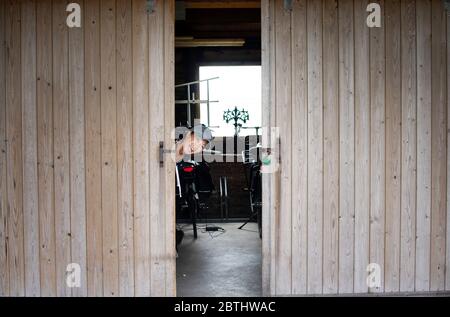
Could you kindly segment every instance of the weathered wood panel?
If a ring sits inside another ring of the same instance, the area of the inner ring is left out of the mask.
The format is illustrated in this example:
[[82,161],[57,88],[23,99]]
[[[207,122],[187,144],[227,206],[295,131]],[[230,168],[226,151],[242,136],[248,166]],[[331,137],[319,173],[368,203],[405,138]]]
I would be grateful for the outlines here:
[[133,232],[134,228],[133,223],[133,186],[132,181],[133,177],[132,134],[132,10],[132,1],[118,1],[116,11],[117,11],[116,28],[117,58],[116,56],[117,68],[117,154],[118,180],[118,211],[119,217],[118,221],[119,225],[118,229],[119,245],[119,292],[120,296],[134,296],[134,237]]
[[[293,2],[292,15],[292,88],[292,124],[294,128],[292,130],[292,139],[298,141],[292,144],[292,162],[298,162],[292,166],[292,174],[299,176],[292,179],[292,200],[292,293],[305,293],[307,286],[307,165],[307,154],[308,144],[307,139],[308,133],[307,86],[307,56],[306,45],[307,41],[306,22],[306,8],[307,0]],[[264,212],[270,212],[275,209],[267,209]],[[267,237],[267,235],[263,235],[263,239]],[[271,79],[275,82],[275,77]],[[265,126],[269,126],[269,121]],[[263,195],[264,198],[269,195]]]
[[[324,160],[324,182],[323,195],[330,199],[324,200],[323,213],[323,293],[336,293],[338,290],[339,266],[339,250],[345,251],[339,248],[338,244],[339,240],[339,221],[338,221],[340,206],[339,205],[339,177],[340,173],[339,168],[339,116],[339,69],[340,65],[339,60],[339,46],[335,44],[338,43],[341,34],[345,37],[344,30],[339,30],[338,16],[341,17],[338,13],[337,0],[324,1],[323,40],[323,62],[324,102],[323,117],[324,125],[323,129],[324,137],[323,152]],[[353,280],[349,279],[347,283],[351,284]],[[352,23],[352,19],[348,22]],[[296,174],[295,170],[292,174]]]
[[401,227],[400,290],[404,292],[415,290],[415,259],[416,227],[416,202],[417,194],[416,190],[417,152],[417,128],[416,124],[417,120],[417,98],[416,47],[416,24],[415,1],[402,1],[402,10],[401,25],[402,33],[401,40],[402,54],[401,58],[402,80],[401,96],[402,104],[402,121],[401,132],[402,136],[401,173]]
[[[68,61],[69,67],[69,129],[70,133],[69,138],[70,156],[69,154],[70,166],[70,220],[71,258],[72,262],[80,265],[80,286],[72,289],[72,296],[87,296],[87,270],[86,266],[87,262],[86,247],[86,198],[85,185],[86,181],[85,144],[85,111],[84,104],[85,100],[84,91],[84,30],[80,28],[71,28],[68,35],[69,59]],[[80,0],[79,4],[83,7],[85,2]]]
[[86,191],[87,263],[87,287],[89,296],[99,296],[103,295],[103,265],[102,261],[103,246],[102,231],[101,176],[102,165],[101,160],[101,119],[100,96],[101,89],[100,78],[100,0],[86,1],[84,10],[85,16],[85,59],[84,63],[85,69],[85,145],[86,155],[85,159],[86,169],[85,181]]
[[[270,179],[282,186],[265,186],[272,196],[266,200],[269,204],[280,195],[280,201],[264,211],[274,213],[264,219],[275,219],[275,223],[270,223],[270,236],[263,240],[266,257],[275,261],[264,273],[270,281],[268,293],[277,294],[283,284],[285,294],[290,282],[292,294],[442,291],[447,288],[445,272],[449,263],[448,194],[448,125],[448,14],[440,0],[390,0],[378,1],[381,7],[381,27],[368,28],[367,23],[369,1],[294,1],[292,11],[284,6],[284,1],[262,2],[265,51],[263,57],[265,89],[271,89],[264,94],[276,100],[265,121],[275,115],[282,131],[285,127],[286,107],[284,96],[287,85],[292,87],[292,135],[288,138],[281,132],[281,145],[292,147],[292,160],[282,158],[281,171],[290,171],[292,189],[287,188],[286,174],[273,174]],[[279,268],[281,248],[289,236],[291,240],[292,272]],[[290,210],[282,198],[289,191],[297,193]],[[288,213],[292,215],[289,234],[280,223]],[[372,276],[379,275],[369,282],[381,282],[368,285],[369,266],[372,262]],[[286,76],[282,65],[292,65],[290,74]],[[337,233],[333,225],[337,211],[339,226]],[[291,33],[291,50],[287,40],[286,31]],[[336,282],[336,264],[339,268]]]
[[40,275],[41,279],[40,284],[42,296],[56,296],[56,245],[55,222],[54,181],[54,145],[53,137],[54,133],[53,124],[53,89],[52,85],[53,81],[53,63],[52,59],[53,55],[52,44],[52,4],[48,1],[38,1],[37,6],[37,97],[38,161],[38,183],[39,215]]
[[5,39],[6,9],[5,2],[1,2],[0,5],[0,152],[0,233],[0,296],[9,296],[9,276],[8,253],[8,242],[7,238],[8,234],[7,221],[7,205],[8,201],[7,196],[7,157],[6,152],[7,148],[6,137],[6,101],[5,97],[6,93],[6,75],[5,68],[6,52]]
[[[384,237],[385,227],[385,74],[385,42],[384,19],[381,18],[381,28],[372,28],[370,31],[370,128],[371,134],[370,145],[371,160],[370,169],[370,256],[370,262],[379,266],[381,276],[379,285],[371,288],[371,291],[379,292],[384,290],[384,261],[385,241]],[[382,0],[378,2],[382,9],[382,18],[385,7],[383,0]]]
[[445,255],[446,233],[446,192],[447,144],[446,133],[447,125],[446,121],[447,115],[446,99],[447,89],[447,83],[446,46],[446,13],[444,10],[442,1],[432,0],[432,71],[431,75],[432,85],[431,89],[432,95],[432,113],[431,148],[432,154],[431,195],[431,235],[430,290],[434,291],[443,290],[445,287]]
[[[308,209],[307,219],[308,227],[307,232],[308,236],[307,257],[307,291],[310,293],[321,293],[323,288],[322,281],[323,271],[322,262],[323,254],[322,250],[323,230],[323,143],[323,85],[322,62],[322,16],[323,5],[322,1],[309,1],[307,4],[307,38],[308,72],[307,76],[308,84],[308,180],[307,184],[308,190]],[[282,157],[282,170],[286,169],[287,160]],[[280,205],[280,213],[286,212]]]
[[431,196],[431,113],[432,109],[431,102],[431,1],[419,1],[416,8],[417,32],[417,130],[417,207],[416,219],[417,223],[416,230],[416,262],[415,287],[417,291],[428,291],[430,288],[430,239]]
[[386,3],[386,104],[390,106],[386,106],[386,242],[385,251],[386,257],[385,261],[386,279],[385,292],[398,292],[400,287],[400,216],[401,196],[400,192],[401,176],[401,116],[402,112],[401,103],[401,36],[401,1],[390,1]]
[[7,240],[9,273],[10,279],[9,283],[11,296],[21,296],[25,295],[25,282],[24,235],[23,187],[23,170],[22,161],[23,157],[22,144],[23,131],[22,126],[22,117],[23,107],[21,99],[21,7],[18,1],[8,1],[6,4],[6,23],[5,32],[6,54],[6,63],[5,72],[8,77],[6,80],[6,136],[7,168],[7,220],[8,236]]
[[68,59],[69,55],[68,40],[68,29],[66,23],[66,15],[65,11],[67,2],[64,0],[54,0],[52,8],[53,22],[52,20],[53,32],[52,42],[53,50],[53,97],[54,159],[54,183],[55,217],[56,247],[56,283],[58,296],[71,296],[71,290],[66,283],[66,269],[68,264],[72,263],[71,258],[70,229],[70,181],[69,114],[69,82]]
[[[339,6],[339,89],[338,93],[339,99],[339,153],[338,157],[339,163],[339,260],[339,293],[352,293],[354,285],[354,242],[355,238],[354,233],[355,203],[354,199],[355,183],[355,163],[354,159],[355,155],[354,116],[355,116],[354,103],[354,46],[353,13],[353,5],[352,1],[340,1]],[[328,196],[323,196],[324,201],[329,201]]]
[[102,165],[101,176],[102,182],[101,186],[102,208],[103,246],[103,277],[104,296],[118,296],[119,292],[119,275],[118,236],[117,185],[117,135],[116,80],[116,4],[114,0],[102,0],[100,7],[100,26],[101,78],[101,98],[101,155]]
[[[276,74],[277,80],[275,88],[277,92],[276,97],[276,117],[277,123],[280,128],[280,136],[285,140],[286,144],[281,145],[281,155],[285,161],[286,165],[281,171],[280,188],[280,208],[285,211],[277,215],[276,225],[278,229],[276,263],[277,268],[276,272],[277,276],[276,291],[277,294],[291,294],[291,230],[281,230],[291,225],[291,179],[289,176],[291,172],[291,141],[291,120],[288,119],[291,112],[292,97],[291,90],[291,58],[284,59],[276,59],[275,63]],[[290,29],[291,21],[290,12],[283,9],[283,7],[277,7],[275,14],[275,30],[276,34],[275,43],[275,54],[284,54],[281,52],[286,52],[289,57],[291,56],[291,36]]]
[[[0,162],[0,295],[31,296],[102,296],[175,295],[175,230],[173,174],[172,166],[168,163],[165,169],[160,169],[157,150],[160,139],[169,143],[174,115],[172,89],[174,78],[174,1],[158,1],[156,12],[147,12],[146,1],[93,0],[76,2],[81,6],[81,28],[67,26],[67,0],[25,1],[10,1],[0,2],[0,136],[2,140]],[[79,276],[80,285],[72,287],[67,282],[72,275],[68,273],[69,263]],[[160,173],[158,183],[153,183],[151,201],[149,187],[150,167]],[[149,59],[157,72],[150,74]]]
[[145,1],[140,0],[133,2],[133,105],[133,160],[134,212],[134,232],[136,237],[148,237],[145,239],[139,238],[134,242],[135,262],[135,296],[150,296],[150,219],[149,208],[150,204],[149,189],[149,144],[148,140],[149,130],[149,96],[148,92],[149,86],[149,56],[148,17],[145,8]]
[[[164,87],[164,103],[153,106],[164,109],[164,125],[165,133],[164,137],[165,143],[174,148],[174,132],[172,126],[175,115],[175,107],[169,106],[175,104],[175,96],[173,88],[175,84],[175,53],[174,49],[175,35],[175,26],[174,22],[175,12],[175,1],[164,1],[164,37],[163,54],[164,74],[162,83]],[[175,237],[175,188],[172,183],[175,178],[175,171],[173,167],[173,160],[168,160],[165,165],[164,178],[164,190],[165,194],[164,207],[164,212],[160,211],[159,215],[164,218],[166,232],[162,233],[165,243],[165,251],[162,257],[163,264],[165,268],[165,279],[164,292],[157,292],[169,296],[176,296],[176,252],[175,248],[176,244]],[[149,144],[154,149],[159,147],[159,142]],[[154,238],[159,239],[158,235],[154,235]],[[154,156],[149,158],[154,161]]]
[[23,187],[24,229],[25,275],[25,296],[39,296],[40,292],[39,246],[38,190],[37,151],[37,122],[36,118],[37,114],[36,97],[36,8],[35,1],[26,1],[22,3],[21,22],[21,36],[22,98],[23,107],[22,118],[22,125],[23,137],[22,141],[23,155],[23,176],[24,180]]
[[450,154],[450,149],[448,146],[448,142],[450,135],[450,81],[448,78],[448,74],[450,74],[450,14],[447,13],[447,222],[446,227],[447,225],[446,250],[446,280],[445,284],[446,290],[450,290],[450,242],[450,219],[449,215],[450,207]]
[[355,15],[355,80],[355,240],[354,289],[355,293],[367,292],[368,288],[366,281],[367,275],[367,266],[369,263],[369,232],[370,192],[370,100],[370,47],[369,28],[356,26],[363,25],[366,21],[366,8],[369,1],[355,1],[354,13]]
[[149,16],[149,33],[149,43],[152,43],[149,50],[149,84],[149,105],[149,132],[150,170],[158,172],[152,172],[152,181],[150,185],[150,220],[151,276],[151,294],[155,296],[163,296],[165,291],[162,286],[165,282],[165,268],[163,264],[166,245],[170,241],[159,241],[157,237],[163,235],[166,229],[165,222],[165,205],[166,195],[160,195],[159,187],[165,186],[164,182],[165,178],[164,176],[165,170],[159,168],[159,141],[163,141],[165,132],[164,127],[165,121],[158,118],[164,117],[164,109],[157,105],[164,104],[165,94],[164,76],[165,67],[164,62],[164,39],[165,33],[164,14],[165,6],[163,2],[159,2],[155,9],[157,13]]

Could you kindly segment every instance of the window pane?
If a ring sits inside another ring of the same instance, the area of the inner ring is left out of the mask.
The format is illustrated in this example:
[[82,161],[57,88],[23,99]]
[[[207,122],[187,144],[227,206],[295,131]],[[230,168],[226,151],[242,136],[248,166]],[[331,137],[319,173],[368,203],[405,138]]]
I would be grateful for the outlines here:
[[[223,112],[229,109],[231,110],[236,107],[240,110],[244,109],[249,112],[249,120],[242,127],[261,127],[261,66],[201,66],[199,72],[200,80],[216,77],[220,78],[209,82],[209,96],[211,101],[217,101],[219,102],[210,104],[210,124],[216,136],[230,136],[234,135],[234,127],[231,122],[228,125],[223,119]],[[200,119],[202,123],[207,124],[207,105],[202,103],[201,110]],[[205,82],[200,85],[200,97],[203,101],[207,99],[207,84]],[[255,129],[241,129],[240,136],[255,135]]]

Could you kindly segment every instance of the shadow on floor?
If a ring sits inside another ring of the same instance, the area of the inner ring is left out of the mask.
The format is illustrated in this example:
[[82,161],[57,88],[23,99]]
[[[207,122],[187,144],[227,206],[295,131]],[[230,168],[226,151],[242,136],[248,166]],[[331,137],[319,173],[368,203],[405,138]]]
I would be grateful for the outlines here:
[[[241,223],[218,223],[217,225],[225,229],[225,233],[214,232],[210,234],[199,228],[198,240],[194,240],[191,225],[184,228],[185,236],[179,248],[177,263],[177,295],[184,297],[256,296],[261,296],[262,292],[261,277],[261,240],[257,232],[257,227],[256,223],[250,223],[241,230],[237,229]],[[204,228],[200,223],[199,227]]]

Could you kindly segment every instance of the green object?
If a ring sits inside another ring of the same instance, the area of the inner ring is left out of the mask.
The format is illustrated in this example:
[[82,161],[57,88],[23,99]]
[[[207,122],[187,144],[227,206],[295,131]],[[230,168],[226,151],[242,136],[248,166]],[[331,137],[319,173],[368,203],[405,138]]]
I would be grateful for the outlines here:
[[239,135],[238,134],[240,127],[242,127],[242,123],[238,122],[241,121],[245,124],[249,119],[249,114],[247,110],[242,109],[242,111],[236,107],[232,110],[227,109],[229,110],[224,111],[223,120],[227,123],[234,121],[233,126],[234,124],[235,130],[235,135]]
[[270,156],[265,156],[267,157],[262,158],[262,161],[263,165],[269,165],[271,164],[271,160]]

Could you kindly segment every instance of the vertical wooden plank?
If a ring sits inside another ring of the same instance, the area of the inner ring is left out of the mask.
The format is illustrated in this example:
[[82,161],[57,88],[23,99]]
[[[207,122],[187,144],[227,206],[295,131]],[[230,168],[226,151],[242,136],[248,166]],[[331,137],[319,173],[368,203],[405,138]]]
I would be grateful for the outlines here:
[[[72,289],[72,296],[87,296],[86,241],[86,207],[85,184],[85,131],[84,108],[84,32],[82,28],[70,28],[69,31],[69,86],[69,104],[70,158],[70,217],[71,229],[70,233],[71,243],[71,256],[72,262],[80,265],[81,271],[81,286]],[[84,1],[78,1],[82,8],[84,7]]]
[[[164,260],[167,240],[169,237],[161,241],[166,232],[165,219],[165,214],[171,212],[169,208],[165,208],[166,200],[166,195],[161,195],[161,188],[165,188],[165,169],[159,167],[159,142],[164,140],[165,132],[164,125],[166,124],[164,119],[165,107],[165,85],[164,81],[165,69],[164,46],[165,48],[165,35],[164,24],[165,6],[164,2],[157,2],[157,6],[154,13],[149,15],[148,21],[149,49],[149,134],[149,156],[149,167],[152,172],[152,181],[150,185],[150,203],[149,207],[150,215],[150,244],[151,256],[150,271],[151,281],[151,296],[162,296],[165,292],[165,273]],[[172,161],[166,156],[166,165],[171,165]],[[174,125],[172,121],[167,128],[170,134],[169,127]],[[170,144],[165,144],[165,148],[169,148]]]
[[[307,102],[307,50],[306,43],[307,39],[306,24],[306,0],[293,2],[292,17],[292,118],[292,140],[292,162],[296,162],[292,165],[292,194],[292,214],[292,294],[306,294],[307,284],[307,144],[308,129],[307,122],[308,117]],[[272,209],[268,209],[266,213],[273,213]]]
[[140,238],[135,240],[134,244],[135,260],[135,296],[150,296],[150,247],[149,186],[149,144],[148,140],[149,130],[149,106],[148,93],[149,81],[148,77],[149,63],[148,59],[149,55],[148,51],[149,47],[148,38],[148,24],[146,8],[146,2],[143,0],[138,0],[133,2],[133,84],[133,154],[134,162],[133,171],[134,201],[135,218],[134,219],[134,236]]
[[85,29],[85,53],[85,137],[86,191],[87,249],[87,287],[89,296],[103,296],[103,263],[102,216],[101,193],[101,173],[102,169],[101,156],[101,120],[100,97],[100,10],[99,0],[90,0],[85,3],[84,27]]
[[[339,214],[339,44],[339,40],[338,5],[337,0],[328,0],[324,2],[323,25],[323,76],[324,88],[323,92],[324,98],[323,120],[324,136],[324,180],[323,197],[324,203],[323,236],[323,293],[338,294],[339,260],[339,224],[338,220]],[[348,1],[343,4],[348,11]],[[348,13],[352,15],[353,3]],[[351,267],[347,268],[352,273]],[[348,22],[353,23],[352,19]],[[351,283],[351,279],[347,282]]]
[[322,293],[322,256],[323,226],[323,94],[322,61],[322,1],[309,1],[307,5],[307,39],[308,61],[308,185],[308,249],[307,253],[308,259],[308,280],[307,291],[311,294],[318,294]]
[[447,115],[446,110],[447,69],[446,60],[446,12],[443,7],[443,2],[438,0],[433,0],[432,3],[432,106],[432,158],[431,223],[431,261],[430,290],[435,291],[443,290],[445,287],[445,266],[446,222],[446,163],[447,159],[446,120]]
[[54,195],[54,146],[53,137],[54,133],[53,126],[53,79],[52,75],[53,69],[52,58],[53,54],[52,47],[52,5],[50,1],[37,1],[37,85],[37,96],[38,158],[38,180],[39,184],[38,188],[39,232],[40,258],[40,284],[42,296],[56,296],[56,251],[55,222]]
[[400,212],[401,197],[400,193],[401,175],[401,118],[402,114],[401,105],[401,34],[401,1],[397,0],[386,2],[386,106],[386,148],[386,221],[385,240],[385,292],[398,292],[400,285]]
[[21,92],[21,17],[20,2],[14,1],[8,1],[6,13],[7,17],[5,30],[6,34],[6,64],[5,73],[7,74],[6,85],[6,129],[7,151],[7,183],[8,199],[8,238],[10,289],[10,296],[21,296],[25,295],[24,248],[24,228],[23,197],[22,160],[23,156],[22,149],[22,115]]
[[288,117],[291,112],[291,15],[290,11],[285,10],[281,2],[277,2],[275,14],[276,23],[275,26],[276,30],[275,49],[277,58],[275,62],[276,74],[276,109],[277,125],[280,130],[281,145],[280,154],[282,162],[280,185],[280,210],[277,216],[277,245],[276,294],[291,294],[291,230],[285,230],[291,227],[291,122]]
[[[276,172],[270,174],[270,192],[271,194],[269,207],[271,211],[268,216],[270,220],[270,234],[271,238],[270,243],[270,259],[271,263],[270,280],[270,284],[271,294],[276,294],[276,277],[277,264],[276,260],[277,252],[276,250],[277,246],[276,236],[277,224],[277,216],[280,211],[279,201],[280,189],[279,191],[280,183],[279,181],[281,164],[280,163]],[[277,79],[276,66],[276,27],[275,29],[276,17],[275,11],[276,9],[276,2],[271,0],[269,8],[270,15],[272,18],[270,22],[270,34],[271,44],[269,53],[271,57],[270,70],[270,90],[271,92],[269,101],[272,108],[269,120],[269,126],[277,130],[276,93],[276,83]],[[271,147],[277,146],[278,151],[280,145],[273,144],[276,139],[272,134],[274,131],[269,130],[268,135],[268,145]],[[279,131],[277,131],[278,135],[279,137]]]
[[[262,140],[264,146],[268,144],[268,131],[267,127],[270,126],[271,106],[271,84],[272,80],[271,75],[271,66],[272,60],[271,51],[273,44],[271,35],[271,24],[274,17],[270,14],[271,0],[261,0],[261,36],[262,42],[261,55],[262,77],[262,114],[262,125],[265,129]],[[262,198],[263,209],[262,214],[262,226],[264,233],[262,239],[262,288],[263,296],[269,296],[271,293],[270,283],[271,275],[271,252],[270,247],[271,243],[270,230],[271,230],[270,219],[271,214],[270,209],[270,194],[265,194]],[[262,174],[262,190],[266,193],[270,193],[270,176],[266,174]]]
[[[267,147],[273,146],[272,141],[272,132],[271,127],[276,127],[276,104],[275,100],[276,94],[275,85],[276,81],[275,62],[275,1],[269,0],[263,0],[261,4],[262,6],[262,48],[263,96],[263,107],[266,111],[263,117],[263,123],[266,128],[263,133],[262,142]],[[263,233],[263,249],[263,292],[267,295],[271,295],[276,293],[276,250],[276,215],[279,209],[278,202],[278,182],[279,170],[271,173],[265,173],[262,175],[263,183],[267,191],[268,195],[263,195]],[[304,289],[306,289],[306,265],[301,268],[304,272]],[[306,251],[306,231],[304,231],[305,237],[304,242]],[[302,259],[306,262],[306,256]]]
[[[174,124],[173,119],[175,116],[175,107],[173,106],[175,102],[174,90],[175,80],[175,50],[174,46],[175,38],[175,0],[164,1],[164,52],[163,51],[164,59],[164,99],[165,144],[174,147]],[[164,182],[165,186],[165,211],[162,216],[165,214],[165,234],[161,235],[166,242],[165,260],[164,258],[166,279],[165,286],[165,296],[176,296],[176,272],[175,229],[175,189],[173,181],[175,177],[174,165],[166,163],[164,172],[165,178]],[[158,148],[159,143],[151,143],[150,146],[154,149]],[[152,161],[156,162],[156,157],[150,157]]]
[[370,209],[370,262],[378,264],[381,270],[381,281],[380,286],[372,289],[374,291],[384,291],[384,257],[385,245],[384,241],[385,223],[385,59],[384,14],[384,0],[378,1],[382,8],[382,24],[380,28],[371,28],[370,33],[370,76],[371,89],[370,93],[371,115],[371,179],[370,190],[371,194]]
[[71,296],[71,289],[67,287],[66,280],[66,269],[71,260],[70,231],[70,184],[69,173],[70,169],[69,146],[69,108],[68,53],[68,29],[66,23],[66,13],[65,11],[67,2],[64,0],[55,0],[53,4],[53,113],[54,135],[54,151],[55,211],[56,253],[57,296]]
[[450,209],[450,148],[448,142],[450,135],[450,80],[448,80],[448,76],[450,75],[450,13],[447,12],[447,128],[448,126],[447,133],[447,223],[446,252],[446,278],[445,289],[450,291],[450,227],[450,219],[449,215]]
[[119,291],[118,250],[118,225],[117,202],[117,137],[116,78],[116,19],[116,9],[114,0],[102,0],[100,9],[101,21],[101,124],[102,188],[101,194],[102,198],[103,250],[103,274],[104,296],[118,296]]
[[402,168],[401,173],[402,177],[401,188],[401,248],[400,271],[400,290],[406,292],[415,290],[415,251],[416,229],[416,173],[417,165],[416,161],[417,155],[417,140],[416,136],[417,130],[416,122],[417,112],[416,52],[416,34],[415,1],[402,0],[402,14],[401,23],[402,34],[401,38],[402,52],[401,62],[402,68],[402,146]]
[[431,16],[431,1],[418,1],[416,5],[417,45],[417,212],[416,216],[417,226],[416,233],[417,237],[416,242],[416,261],[415,265],[416,269],[415,286],[416,291],[428,291],[430,286],[430,233],[431,191],[431,111]]
[[366,9],[369,0],[354,1],[355,27],[354,31],[355,33],[355,238],[355,250],[354,279],[354,293],[363,293],[368,291],[367,281],[366,283],[367,273],[366,269],[369,262],[369,240],[370,196],[370,85],[370,39],[369,28],[365,27],[367,14]]
[[133,245],[134,241],[133,230],[133,195],[132,144],[132,36],[132,6],[131,1],[117,1],[117,60],[117,147],[118,187],[119,241],[119,292],[120,296],[134,296],[134,254]]
[[5,47],[6,6],[4,0],[0,4],[0,88],[0,170],[0,296],[9,296],[9,276],[8,253],[8,242],[7,238],[8,234],[7,221],[7,158],[6,149],[7,151],[6,134],[6,102],[5,98],[6,90],[6,73],[5,69],[6,45]]
[[40,296],[39,243],[38,190],[37,153],[37,126],[36,91],[36,3],[32,0],[22,2],[21,22],[21,45],[22,51],[21,56],[22,76],[22,99],[23,109],[22,116],[23,138],[23,176],[24,180],[23,187],[24,229],[25,273],[25,292],[26,296]]
[[340,141],[339,158],[339,171],[340,175],[339,184],[339,293],[353,293],[354,238],[354,223],[355,209],[354,192],[355,184],[354,171],[355,141],[354,130],[355,132],[354,119],[355,114],[354,107],[354,42],[353,19],[353,1],[341,1],[339,7],[339,116],[339,137]]

